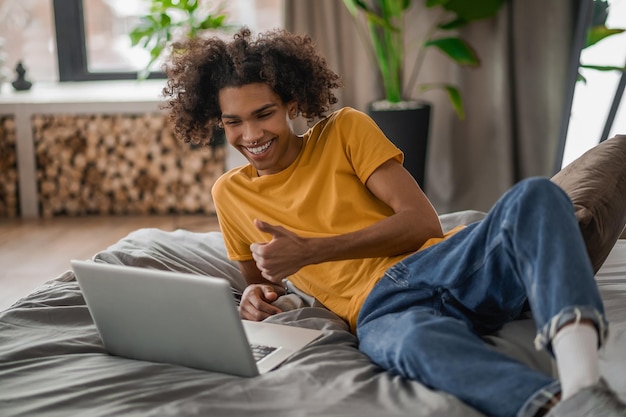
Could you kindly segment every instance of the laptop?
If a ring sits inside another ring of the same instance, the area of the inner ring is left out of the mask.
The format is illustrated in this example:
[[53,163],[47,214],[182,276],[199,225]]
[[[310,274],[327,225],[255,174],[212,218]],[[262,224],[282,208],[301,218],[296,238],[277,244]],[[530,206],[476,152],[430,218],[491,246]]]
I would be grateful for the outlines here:
[[138,360],[175,364],[198,369],[247,377],[252,377],[271,371],[300,349],[321,336],[322,331],[278,324],[241,320],[228,281],[221,278],[158,270],[85,261],[72,260],[71,264],[105,348],[110,354]]

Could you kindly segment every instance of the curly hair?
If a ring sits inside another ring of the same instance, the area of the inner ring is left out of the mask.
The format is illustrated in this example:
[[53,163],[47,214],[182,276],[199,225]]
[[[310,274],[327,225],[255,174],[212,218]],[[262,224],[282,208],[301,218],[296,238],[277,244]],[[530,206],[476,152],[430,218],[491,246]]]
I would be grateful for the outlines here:
[[174,44],[171,61],[165,69],[168,79],[163,95],[167,100],[163,107],[169,110],[169,116],[173,124],[175,134],[186,142],[208,144],[212,141],[213,131],[220,125],[221,113],[218,100],[219,91],[226,87],[237,87],[258,82],[267,84],[285,103],[295,99],[301,115],[311,121],[317,117],[321,117],[338,101],[332,90],[341,87],[340,77],[329,68],[324,58],[319,55],[311,38],[306,35],[296,35],[284,30],[273,30],[260,34],[253,40],[250,29],[243,27],[229,43],[217,37],[204,38],[194,38]]

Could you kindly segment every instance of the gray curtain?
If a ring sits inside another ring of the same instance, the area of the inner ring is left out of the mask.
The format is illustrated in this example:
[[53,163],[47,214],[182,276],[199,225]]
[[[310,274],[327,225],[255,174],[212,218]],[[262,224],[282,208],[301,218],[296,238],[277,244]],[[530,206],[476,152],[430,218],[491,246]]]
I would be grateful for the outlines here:
[[[375,63],[367,48],[364,40],[360,38],[351,16],[347,11],[341,0],[285,0],[285,28],[291,31],[310,35],[315,42],[319,51],[326,59],[330,67],[341,76],[344,86],[336,93],[339,100],[335,108],[349,106],[365,111],[368,103],[382,94],[382,85],[379,81]],[[306,124],[300,119],[299,130],[306,129]]]
[[[425,190],[437,210],[441,213],[465,209],[488,210],[498,197],[517,181],[530,176],[552,176],[561,123],[574,18],[572,9],[576,3],[569,0],[509,0],[496,18],[471,24],[460,33],[477,51],[483,63],[478,69],[461,69],[436,51],[429,51],[418,82],[451,82],[459,87],[465,103],[466,120],[458,120],[443,91],[433,90],[419,96],[416,88],[411,94],[433,104]],[[341,0],[285,0],[286,29],[296,32],[309,34],[315,41],[331,67],[342,76],[344,83],[338,106],[350,106],[366,111],[368,103],[382,97],[381,85],[375,65],[366,51],[366,46]],[[422,1],[415,1],[407,17],[407,68],[416,57],[409,45],[420,39],[434,11],[425,9]]]

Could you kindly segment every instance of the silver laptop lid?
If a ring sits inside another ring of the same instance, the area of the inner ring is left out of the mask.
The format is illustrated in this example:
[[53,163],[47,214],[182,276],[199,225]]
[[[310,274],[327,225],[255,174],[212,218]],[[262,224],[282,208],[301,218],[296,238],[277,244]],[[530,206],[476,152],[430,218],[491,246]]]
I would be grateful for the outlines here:
[[71,263],[91,314],[107,351],[111,354],[141,360],[170,363],[206,370],[250,377],[259,375],[228,283],[225,279],[174,272],[74,260]]

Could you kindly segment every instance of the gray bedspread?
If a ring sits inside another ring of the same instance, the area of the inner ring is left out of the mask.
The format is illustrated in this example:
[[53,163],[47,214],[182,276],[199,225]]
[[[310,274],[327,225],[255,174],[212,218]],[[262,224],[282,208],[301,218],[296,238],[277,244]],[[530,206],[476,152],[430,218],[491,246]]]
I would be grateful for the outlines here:
[[[248,416],[421,416],[472,417],[481,415],[451,396],[381,370],[358,351],[356,338],[348,331],[345,323],[313,300],[294,294],[280,298],[286,311],[268,320],[299,326],[322,329],[325,335],[291,358],[277,370],[255,378],[247,379],[171,365],[137,361],[111,356],[105,352],[73,274],[69,271],[40,288],[0,314],[0,416]],[[230,280],[235,293],[241,291],[243,283],[236,267],[226,259],[220,233],[165,232],[155,229],[141,229],[93,257],[97,261],[222,276]],[[602,352],[602,372],[623,396],[626,391],[626,242],[620,240],[598,276],[599,283],[612,325],[609,343]],[[545,372],[553,372],[552,363],[547,356],[532,351],[533,327],[531,320],[522,320],[505,327],[499,334],[488,337],[496,347]]]

